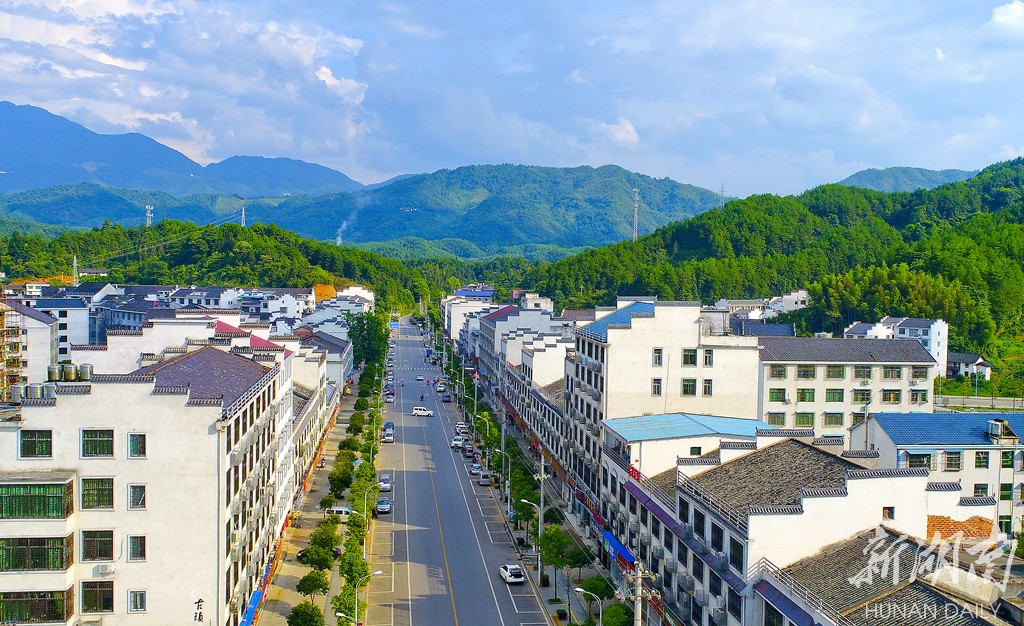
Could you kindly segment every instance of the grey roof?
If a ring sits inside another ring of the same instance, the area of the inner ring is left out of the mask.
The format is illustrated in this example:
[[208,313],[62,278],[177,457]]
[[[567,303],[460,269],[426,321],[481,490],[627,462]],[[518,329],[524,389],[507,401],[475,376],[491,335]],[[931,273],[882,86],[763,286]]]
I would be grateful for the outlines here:
[[161,306],[162,307],[152,307],[146,310],[146,314],[147,320],[158,319],[172,319],[176,318],[175,309]]
[[897,327],[916,328],[930,328],[934,324],[935,320],[916,318],[906,318],[897,325]]
[[761,349],[761,360],[767,362],[826,363],[834,362],[851,363],[909,363],[932,364],[936,361],[919,341],[904,339],[882,339],[866,340],[839,338],[771,337],[761,337],[758,342]]
[[[863,606],[847,612],[847,616],[855,625],[874,626],[989,626],[1007,624],[1004,620],[985,614],[983,608],[973,603],[969,605],[957,601],[933,587],[918,580],[899,588],[884,596],[875,599]],[[907,562],[907,567],[913,567],[913,562]]]
[[563,407],[564,402],[565,382],[565,378],[563,377],[556,381],[544,386],[537,386],[536,389],[550,404],[559,409]]
[[34,301],[34,307],[38,309],[44,308],[49,309],[64,309],[87,308],[87,304],[80,298],[42,298]]
[[947,352],[947,363],[955,363],[974,364],[985,360],[981,354],[973,353]]
[[734,334],[745,336],[775,336],[792,337],[796,335],[794,324],[774,323],[769,323],[762,319],[752,320],[730,318],[730,331]]
[[857,322],[846,329],[845,333],[850,334],[858,334],[862,335],[872,328],[873,324],[869,323],[861,322]]
[[770,445],[696,476],[692,480],[738,510],[744,511],[751,506],[796,505],[801,503],[800,489],[845,488],[847,471],[862,467],[795,439],[787,439],[778,443]]
[[319,331],[305,337],[301,341],[302,345],[306,346],[310,346],[314,345],[330,352],[343,352],[349,348],[349,342],[326,333]]
[[12,309],[25,316],[49,325],[58,322],[57,318],[28,306],[21,302],[14,300],[9,300],[6,304]]
[[190,387],[190,399],[223,399],[223,405],[227,407],[260,381],[269,369],[252,360],[223,351],[213,347],[205,347],[193,352],[152,365],[141,368],[131,373],[137,375],[154,375],[157,387]]
[[92,295],[97,293],[110,284],[109,282],[91,281],[83,282],[73,288],[70,292],[71,294],[80,295]]
[[557,319],[572,321],[592,321],[596,319],[596,310],[564,309]]
[[183,288],[174,292],[170,297],[177,298],[186,298],[191,296],[194,294],[197,296],[202,293],[202,297],[218,298],[230,287],[216,286],[212,286],[208,287]]
[[139,296],[156,295],[162,292],[172,292],[178,288],[173,285],[123,285],[122,288],[126,296],[127,295]]
[[158,308],[158,304],[154,301],[136,300],[129,300],[129,301],[121,303],[116,306],[116,310],[125,311],[145,312],[154,308]]

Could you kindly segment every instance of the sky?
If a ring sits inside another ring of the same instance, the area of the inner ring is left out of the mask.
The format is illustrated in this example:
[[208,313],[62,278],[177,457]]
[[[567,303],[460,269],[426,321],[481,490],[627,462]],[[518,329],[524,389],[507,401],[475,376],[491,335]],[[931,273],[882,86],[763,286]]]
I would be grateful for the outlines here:
[[323,164],[366,184],[400,175],[489,162],[566,166],[615,164],[656,178],[666,177],[737,196],[798,193],[869,167],[907,166],[974,170],[1024,153],[1024,0],[791,1],[469,0],[394,1],[304,0],[0,0],[0,100],[39,106],[101,133],[140,132],[204,164],[236,155],[279,156]]

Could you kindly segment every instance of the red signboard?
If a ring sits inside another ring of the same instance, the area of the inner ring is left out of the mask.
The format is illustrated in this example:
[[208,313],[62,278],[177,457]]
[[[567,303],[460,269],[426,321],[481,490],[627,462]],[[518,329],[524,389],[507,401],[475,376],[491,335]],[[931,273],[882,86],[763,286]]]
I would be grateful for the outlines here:
[[628,475],[635,480],[639,481],[642,475],[639,469],[632,465],[628,466]]

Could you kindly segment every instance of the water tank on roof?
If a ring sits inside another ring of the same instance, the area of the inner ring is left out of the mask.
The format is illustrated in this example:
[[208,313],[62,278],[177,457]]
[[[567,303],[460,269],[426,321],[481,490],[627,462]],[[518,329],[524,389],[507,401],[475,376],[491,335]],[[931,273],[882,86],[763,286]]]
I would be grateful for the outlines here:
[[52,364],[47,366],[47,381],[51,382],[55,382],[61,380],[61,373],[62,369],[60,365],[56,364]]
[[17,404],[21,404],[22,400],[26,397],[26,385],[23,383],[16,383],[11,386],[11,399],[12,403]]
[[85,381],[90,381],[93,373],[93,364],[83,363],[78,366],[80,380]]
[[42,397],[45,399],[56,399],[57,395],[57,388],[56,383],[49,383],[42,385]]
[[78,369],[75,365],[71,364],[63,364],[63,380],[65,381],[72,382],[77,380]]
[[38,399],[42,397],[42,385],[38,383],[27,384],[26,391],[27,391],[26,396],[27,399]]

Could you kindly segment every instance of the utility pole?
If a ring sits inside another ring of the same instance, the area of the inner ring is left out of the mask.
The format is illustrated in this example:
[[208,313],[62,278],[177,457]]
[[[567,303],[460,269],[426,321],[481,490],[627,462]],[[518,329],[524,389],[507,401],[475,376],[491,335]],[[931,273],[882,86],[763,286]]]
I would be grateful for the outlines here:
[[638,207],[639,191],[638,187],[633,189],[634,195],[633,228],[632,237],[632,241],[636,241],[638,237]]
[[643,620],[642,609],[644,600],[653,601],[651,600],[660,599],[660,594],[656,590],[644,588],[643,583],[645,578],[650,579],[654,579],[654,573],[645,569],[641,561],[638,559],[634,562],[635,570],[631,573],[626,571],[625,576],[629,584],[633,585],[633,591],[626,596],[634,600],[634,626],[643,626]]

